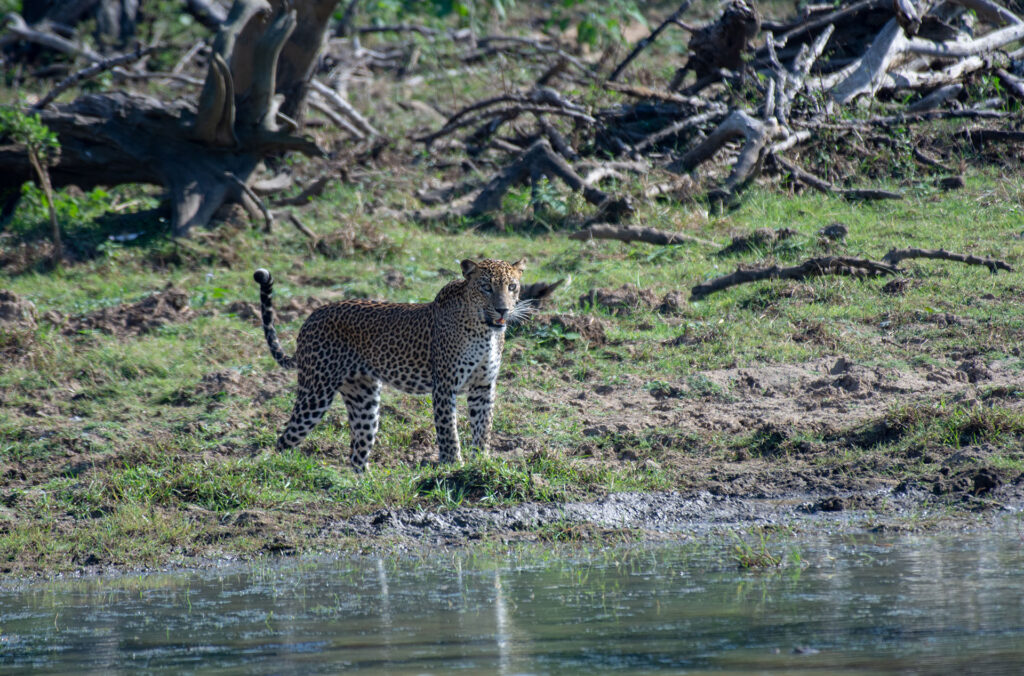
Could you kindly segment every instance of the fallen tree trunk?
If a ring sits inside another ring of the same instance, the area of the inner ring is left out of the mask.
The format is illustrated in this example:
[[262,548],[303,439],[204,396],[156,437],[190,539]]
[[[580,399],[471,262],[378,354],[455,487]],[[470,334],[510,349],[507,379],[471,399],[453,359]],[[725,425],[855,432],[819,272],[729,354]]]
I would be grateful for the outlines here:
[[[151,183],[166,186],[170,197],[172,234],[186,237],[194,226],[207,224],[221,205],[230,201],[242,203],[251,212],[261,211],[258,199],[251,198],[249,187],[258,165],[266,157],[294,151],[316,156],[321,153],[312,140],[295,134],[297,119],[320,44],[336,0],[235,0],[214,42],[203,88],[195,104],[162,102],[154,98],[120,93],[86,95],[69,104],[51,105],[40,111],[43,122],[58,134],[62,149],[59,162],[50,170],[55,188],[73,184],[82,188],[125,183]],[[19,185],[31,177],[24,155],[15,149],[0,148],[0,185]]]

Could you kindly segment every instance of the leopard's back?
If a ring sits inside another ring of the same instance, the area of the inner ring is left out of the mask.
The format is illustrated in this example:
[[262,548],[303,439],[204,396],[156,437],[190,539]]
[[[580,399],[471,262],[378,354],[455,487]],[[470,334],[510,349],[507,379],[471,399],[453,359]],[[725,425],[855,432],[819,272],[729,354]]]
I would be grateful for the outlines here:
[[431,303],[410,304],[365,300],[347,300],[321,307],[314,311],[302,326],[298,337],[295,358],[298,368],[345,373],[354,368],[407,392],[422,393],[430,391],[432,379],[430,357],[431,336],[434,323]]

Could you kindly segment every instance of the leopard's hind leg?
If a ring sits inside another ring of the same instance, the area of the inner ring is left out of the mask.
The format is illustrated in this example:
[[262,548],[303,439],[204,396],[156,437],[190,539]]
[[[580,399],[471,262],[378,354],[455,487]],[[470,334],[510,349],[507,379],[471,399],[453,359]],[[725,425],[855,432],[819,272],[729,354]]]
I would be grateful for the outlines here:
[[305,371],[300,370],[295,404],[289,422],[277,441],[278,450],[296,447],[320,421],[330,406],[335,395],[335,385],[324,377],[312,375]]
[[379,425],[379,414],[381,382],[370,375],[361,375],[347,378],[339,389],[346,406],[348,413],[351,441],[350,463],[356,472],[364,471],[374,444]]

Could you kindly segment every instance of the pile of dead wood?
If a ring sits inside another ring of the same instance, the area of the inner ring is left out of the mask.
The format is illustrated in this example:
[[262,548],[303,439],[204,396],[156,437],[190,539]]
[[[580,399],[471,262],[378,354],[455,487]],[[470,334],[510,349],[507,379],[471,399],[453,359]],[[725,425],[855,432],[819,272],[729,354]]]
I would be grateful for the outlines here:
[[[1010,99],[1023,99],[1024,20],[992,0],[953,0],[916,4],[914,0],[859,0],[833,5],[807,5],[800,16],[785,22],[765,21],[748,0],[731,0],[717,19],[697,28],[684,22],[688,0],[654,29],[607,75],[597,66],[581,68],[552,52],[551,65],[531,89],[478,101],[452,113],[441,127],[417,138],[434,154],[465,153],[477,163],[499,166],[490,181],[471,179],[422,192],[430,216],[479,216],[499,206],[503,193],[517,183],[559,179],[598,208],[591,222],[624,221],[632,214],[629,196],[606,193],[600,182],[633,174],[665,177],[645,192],[648,197],[684,192],[692,196],[694,182],[703,183],[710,206],[730,205],[749,182],[762,173],[783,176],[794,184],[856,200],[899,199],[900,193],[849,186],[856,176],[837,184],[800,166],[801,151],[823,140],[866,136],[896,143],[890,133],[936,119],[959,119],[986,126],[961,130],[973,144],[1024,142]],[[627,83],[634,59],[658,39],[681,30],[688,34],[688,60],[662,88]],[[630,98],[633,102],[594,109],[574,100],[559,83],[597,85]],[[921,148],[913,148],[914,160],[937,174],[941,187],[957,187],[956,171]],[[1000,97],[964,104],[966,83],[986,75],[1001,83]]]
[[[796,17],[782,22],[765,20],[751,0],[731,0],[711,22],[694,26],[686,0],[617,62],[610,51],[592,61],[553,34],[517,36],[409,25],[363,25],[357,0],[232,0],[229,10],[214,0],[186,0],[183,7],[215,34],[183,51],[170,70],[154,70],[147,61],[166,46],[158,42],[126,49],[136,19],[127,0],[53,0],[45,11],[29,2],[24,14],[7,14],[0,37],[0,52],[9,73],[31,67],[33,49],[65,56],[34,71],[65,67],[61,78],[30,109],[61,136],[62,156],[50,170],[55,187],[147,182],[167,187],[174,235],[186,236],[193,226],[207,224],[222,205],[236,201],[270,225],[273,205],[305,203],[343,170],[332,166],[293,200],[265,200],[293,183],[279,158],[290,151],[319,156],[322,151],[303,130],[312,122],[333,124],[358,143],[378,135],[378,125],[348,102],[350,84],[384,69],[392,77],[415,77],[424,48],[435,48],[462,69],[491,57],[534,63],[541,74],[529,89],[509,91],[452,110],[446,102],[411,101],[407,104],[442,122],[411,134],[438,166],[464,167],[465,175],[450,183],[422,188],[423,218],[489,217],[512,186],[561,181],[594,207],[575,237],[673,243],[698,238],[629,225],[637,200],[702,198],[713,208],[734,204],[743,189],[760,174],[783,178],[790,184],[858,200],[901,198],[900,193],[857,186],[864,178],[806,165],[807,149],[846,140],[895,145],[931,119],[962,119],[961,139],[975,146],[1024,142],[1019,109],[1007,100],[1024,98],[1024,20],[994,0],[845,0],[839,4],[806,5]],[[660,40],[686,42],[686,58],[670,80],[657,84],[646,71],[643,86],[632,81],[646,51]],[[0,141],[0,201],[7,214],[32,174],[23,149]],[[121,17],[96,52],[63,23],[101,15]],[[962,185],[955,167],[915,145],[912,156],[945,188]],[[65,104],[65,93],[106,71],[123,91],[83,95]],[[970,97],[966,86],[984,77],[1000,84],[993,99]],[[159,98],[124,91],[127,84],[158,81],[165,95]],[[575,92],[606,90],[605,102]]]

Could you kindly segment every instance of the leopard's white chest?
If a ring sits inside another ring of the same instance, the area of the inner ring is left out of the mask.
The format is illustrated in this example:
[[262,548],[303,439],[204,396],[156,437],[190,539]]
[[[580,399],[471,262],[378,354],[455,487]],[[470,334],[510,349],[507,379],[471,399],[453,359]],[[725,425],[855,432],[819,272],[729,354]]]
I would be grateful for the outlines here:
[[488,337],[471,341],[459,361],[457,372],[457,390],[461,390],[468,385],[480,385],[491,382],[496,378],[500,367],[502,345],[501,334],[493,331]]

